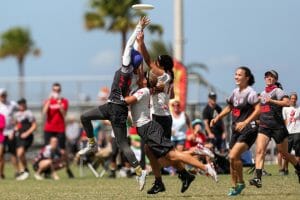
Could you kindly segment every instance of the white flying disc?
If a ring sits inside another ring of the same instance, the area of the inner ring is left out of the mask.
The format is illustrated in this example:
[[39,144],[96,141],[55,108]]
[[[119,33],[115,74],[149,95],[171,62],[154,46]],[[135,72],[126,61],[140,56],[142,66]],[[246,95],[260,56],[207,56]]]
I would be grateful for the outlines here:
[[154,6],[149,4],[134,4],[136,5],[132,5],[132,8],[136,10],[149,10],[154,9]]

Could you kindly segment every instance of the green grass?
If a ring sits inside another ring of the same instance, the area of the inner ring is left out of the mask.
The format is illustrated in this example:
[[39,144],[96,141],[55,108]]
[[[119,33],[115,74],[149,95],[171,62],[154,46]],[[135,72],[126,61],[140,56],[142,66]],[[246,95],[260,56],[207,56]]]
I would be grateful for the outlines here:
[[[129,199],[127,200],[137,199],[199,199],[203,200],[208,199],[253,199],[274,200],[281,199],[285,200],[294,199],[300,199],[300,185],[296,176],[293,172],[292,166],[290,169],[290,176],[278,176],[277,166],[266,166],[267,171],[272,173],[273,176],[263,177],[263,187],[259,189],[249,186],[247,182],[247,186],[240,196],[232,197],[227,197],[227,193],[230,186],[230,177],[227,175],[219,175],[220,180],[219,183],[214,183],[211,178],[205,177],[199,175],[188,190],[184,194],[180,193],[181,183],[177,177],[165,176],[163,178],[167,191],[156,195],[147,195],[146,190],[150,187],[153,180],[153,176],[148,177],[145,190],[141,192],[137,190],[137,184],[134,178],[126,178],[110,179],[106,177],[96,179],[87,169],[85,169],[86,175],[80,179],[78,173],[79,171],[77,167],[73,169],[77,178],[73,179],[68,179],[64,171],[59,172],[61,180],[57,181],[51,180],[35,181],[31,174],[30,179],[23,181],[17,181],[13,179],[13,172],[10,166],[6,166],[6,174],[7,178],[4,180],[0,180],[0,199],[50,199],[58,199],[62,200],[75,199],[84,199],[88,200],[97,199]],[[245,180],[247,181],[252,176],[245,173]]]

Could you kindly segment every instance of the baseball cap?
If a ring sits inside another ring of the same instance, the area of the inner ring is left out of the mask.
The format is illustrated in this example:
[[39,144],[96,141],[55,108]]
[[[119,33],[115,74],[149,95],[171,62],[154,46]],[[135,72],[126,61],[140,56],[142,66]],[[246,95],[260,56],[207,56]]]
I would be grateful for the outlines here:
[[142,55],[137,51],[134,49],[132,49],[131,54],[131,62],[134,68],[140,67],[138,66],[142,63],[143,59]]
[[202,129],[204,126],[204,124],[202,120],[200,119],[196,119],[192,121],[192,126],[194,129],[194,126],[198,124],[201,125]]
[[0,88],[0,95],[6,94],[7,92],[5,88]]
[[209,91],[208,97],[211,98],[216,98],[217,97],[216,93],[211,91],[210,93]]
[[272,75],[277,81],[279,77],[277,72],[274,70],[270,70],[266,72],[265,73],[265,77],[270,74],[271,75]]

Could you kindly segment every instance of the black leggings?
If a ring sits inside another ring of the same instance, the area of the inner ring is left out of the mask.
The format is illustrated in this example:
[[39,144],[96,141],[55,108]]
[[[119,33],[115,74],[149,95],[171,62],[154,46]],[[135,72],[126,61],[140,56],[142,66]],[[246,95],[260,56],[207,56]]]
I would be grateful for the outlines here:
[[81,115],[81,120],[83,127],[87,134],[89,138],[94,138],[94,130],[91,121],[94,120],[110,120],[115,137],[117,145],[126,157],[131,166],[135,168],[135,167],[139,166],[139,163],[130,147],[128,143],[127,136],[127,132],[126,123],[128,112],[128,108],[125,106],[111,103],[107,103],[97,108],[90,109]]

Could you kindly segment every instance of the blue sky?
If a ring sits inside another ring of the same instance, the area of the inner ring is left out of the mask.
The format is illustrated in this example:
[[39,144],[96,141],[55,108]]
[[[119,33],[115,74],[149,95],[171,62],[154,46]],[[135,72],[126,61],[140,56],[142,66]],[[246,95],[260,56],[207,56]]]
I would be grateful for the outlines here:
[[[216,0],[184,0],[184,26],[185,44],[184,63],[200,62],[206,64],[210,70],[202,73],[206,78],[219,88],[229,94],[235,86],[233,79],[234,70],[241,65],[249,66],[256,77],[255,89],[260,92],[264,87],[263,75],[266,70],[273,68],[279,72],[280,80],[287,92],[298,91],[300,68],[300,53],[299,49],[300,43],[300,1],[294,0],[277,1],[271,0],[228,0],[224,1]],[[41,57],[37,58],[30,56],[25,60],[26,76],[33,76],[52,75],[56,76],[73,75],[107,75],[113,73],[118,67],[120,59],[120,50],[121,39],[119,34],[112,34],[100,30],[88,32],[84,29],[83,16],[88,9],[88,0],[77,1],[71,0],[54,0],[50,1],[30,0],[23,1],[13,0],[2,0],[0,4],[0,33],[14,26],[23,26],[29,28],[36,45],[42,52]],[[165,30],[163,38],[168,44],[173,42],[173,0],[155,1],[142,1],[153,4],[156,8],[148,13],[153,22],[161,24]],[[17,75],[16,61],[11,58],[0,60],[1,73],[0,77],[13,77]],[[203,88],[199,94],[202,98],[208,94]],[[155,38],[153,36],[149,36],[145,39]]]

